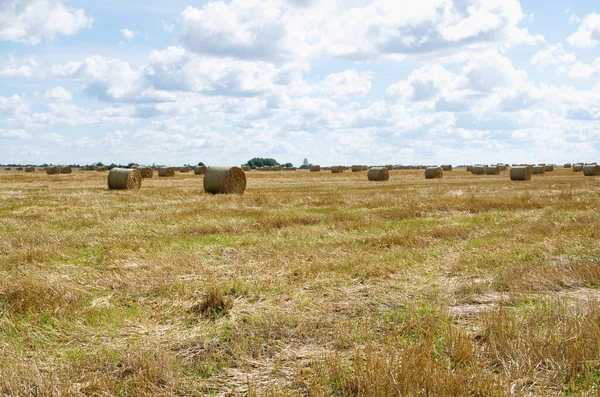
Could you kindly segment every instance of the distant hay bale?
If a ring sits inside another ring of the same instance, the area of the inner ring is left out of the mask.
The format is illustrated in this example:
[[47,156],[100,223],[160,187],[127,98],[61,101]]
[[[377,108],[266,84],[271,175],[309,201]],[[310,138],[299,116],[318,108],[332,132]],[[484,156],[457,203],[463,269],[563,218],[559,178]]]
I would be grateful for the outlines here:
[[57,166],[50,166],[46,167],[46,173],[49,175],[53,175],[60,174],[60,168]]
[[352,165],[351,170],[353,172],[359,172],[363,170],[363,166],[361,165]]
[[102,167],[99,167],[95,170],[98,172],[104,172],[108,171],[108,167],[104,166],[100,166]]
[[[194,174],[197,175],[205,175],[208,169],[207,166],[203,165],[202,166],[198,166],[194,168]],[[249,169],[249,167],[247,166],[244,167]],[[244,170],[245,172],[245,169]]]
[[425,169],[425,179],[431,179],[442,178],[443,176],[443,171],[441,167],[429,167]]
[[510,179],[513,180],[531,180],[532,171],[530,166],[515,166],[511,168],[510,173]]
[[[247,172],[251,171],[251,167],[250,167],[246,165],[247,166],[243,166],[241,167],[243,171]],[[204,174],[206,172],[205,170]]]
[[368,170],[367,176],[369,181],[388,181],[389,179],[389,169],[386,167],[373,167]]
[[583,164],[579,163],[575,164],[572,167],[573,172],[582,172],[583,170]]
[[386,165],[385,167],[389,170],[393,170],[394,168],[394,166],[392,165]]
[[142,178],[143,179],[152,178],[153,176],[153,169],[150,167],[137,167],[139,168],[135,168],[139,171]]
[[12,170],[11,167],[5,167],[5,171],[11,171]]
[[487,166],[483,165],[479,165],[475,166],[472,166],[472,171],[471,169],[472,174],[477,175],[485,175],[487,172]]
[[17,167],[16,170],[19,171],[23,171],[23,167]]
[[342,173],[344,169],[343,168],[342,166],[332,166],[331,168],[331,172],[334,173]]
[[554,171],[554,165],[550,164],[546,164],[545,167],[545,172],[550,172]]
[[181,173],[188,173],[190,172],[190,168],[187,166],[182,166],[184,167],[179,167],[178,171]]
[[311,165],[309,169],[311,173],[312,172],[319,172],[321,171],[321,167],[318,165]]
[[498,165],[501,172],[505,172],[507,170],[508,166],[505,164],[500,164]]
[[466,170],[468,172],[472,172],[473,166],[471,165],[467,165]]
[[564,166],[565,169],[572,168],[572,167],[571,163],[565,163]]
[[275,166],[270,167],[270,170],[273,171],[282,171],[282,167],[279,165]]
[[60,167],[60,173],[63,174],[71,174],[72,172],[72,168],[68,166],[63,166],[65,167]]
[[174,177],[175,175],[175,168],[171,167],[160,167],[158,171],[158,176],[161,177]]
[[583,169],[583,172],[584,176],[600,176],[600,165],[594,164],[586,164]]
[[25,170],[25,172],[34,172],[36,171],[35,167],[26,167]]
[[125,190],[136,190],[140,189],[142,180],[142,176],[140,172],[136,169],[112,168],[108,175],[108,189]]
[[536,175],[540,174],[544,174],[545,172],[545,166],[537,165],[539,166],[535,166],[531,167],[532,169],[532,174]]
[[217,194],[242,194],[246,187],[246,179],[245,172],[239,167],[212,167],[208,169],[204,179],[204,190],[206,193]]
[[486,175],[500,175],[500,167],[498,166],[488,166],[485,171]]
[[452,165],[441,165],[442,170],[445,171],[452,171]]

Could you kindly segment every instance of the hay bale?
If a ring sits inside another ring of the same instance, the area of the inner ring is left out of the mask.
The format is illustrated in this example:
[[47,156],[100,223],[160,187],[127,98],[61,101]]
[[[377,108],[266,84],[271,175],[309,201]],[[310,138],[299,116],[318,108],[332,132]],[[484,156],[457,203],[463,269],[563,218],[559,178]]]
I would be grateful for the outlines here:
[[582,172],[583,170],[583,164],[579,163],[572,165],[573,172]]
[[[241,167],[243,171],[247,172],[251,171],[251,167],[250,167],[246,165],[247,166],[243,166]],[[205,170],[204,174],[206,172]]]
[[104,172],[108,171],[108,167],[104,166],[100,167],[99,167],[95,170],[98,172]]
[[72,168],[68,166],[63,166],[65,167],[60,167],[60,173],[63,174],[71,174],[72,172]]
[[445,171],[452,171],[452,165],[441,165],[442,170]]
[[184,167],[179,167],[178,171],[181,173],[188,173],[190,172],[190,168],[187,166],[182,166]]
[[23,171],[23,167],[17,167],[16,170],[19,171]]
[[359,172],[363,170],[363,166],[361,165],[352,165],[351,170],[353,172]]
[[53,175],[60,174],[60,168],[56,166],[48,166],[46,169],[46,173],[49,175]]
[[475,166],[472,166],[472,171],[471,169],[472,174],[477,175],[485,175],[487,172],[487,166],[485,165],[479,165]]
[[536,175],[540,174],[544,174],[545,172],[545,166],[537,165],[539,166],[535,166],[531,167],[532,169],[532,174]]
[[158,176],[161,177],[174,177],[175,175],[175,168],[171,167],[160,167],[158,171]]
[[270,170],[273,171],[282,171],[282,167],[279,165],[275,166],[270,167]]
[[572,168],[572,167],[571,163],[565,163],[564,166],[565,169]]
[[246,187],[246,177],[244,171],[239,167],[211,167],[207,172],[204,178],[204,190],[206,193],[219,194],[230,194],[234,193],[238,194],[242,194]]
[[35,167],[26,167],[25,170],[25,172],[34,172],[36,171]]
[[367,176],[369,181],[388,181],[389,179],[389,169],[386,167],[373,167],[368,170]]
[[510,173],[510,179],[513,180],[531,180],[532,171],[530,167],[528,166],[515,166],[511,168]]
[[142,178],[143,179],[152,178],[153,176],[153,169],[150,167],[137,167],[136,169],[139,171]]
[[441,167],[429,167],[425,169],[425,179],[431,179],[442,178],[443,176],[443,171]]
[[488,166],[485,171],[486,175],[500,175],[500,167],[498,166]]
[[7,167],[6,166],[5,171],[11,171],[12,170],[11,167]]
[[319,172],[321,171],[321,167],[318,165],[311,165],[309,169],[311,173],[312,172]]
[[342,166],[332,166],[331,168],[331,172],[334,173],[342,173],[344,169],[343,168]]
[[594,164],[586,164],[583,169],[583,172],[584,176],[600,176],[600,165]]
[[545,167],[545,172],[550,172],[554,171],[554,165],[550,164],[546,164]]
[[466,171],[468,172],[472,172],[473,166],[471,165],[467,165],[466,167]]
[[386,165],[385,167],[389,170],[393,170],[394,168],[394,166],[392,165]]
[[[208,169],[208,167],[204,165],[200,166],[198,166],[194,168],[194,174],[197,175],[205,175]],[[243,167],[245,172],[246,171],[244,168],[248,168],[249,171],[249,167],[247,166]]]
[[142,180],[142,176],[140,172],[136,169],[112,168],[108,175],[108,189],[127,190],[136,190],[140,189]]

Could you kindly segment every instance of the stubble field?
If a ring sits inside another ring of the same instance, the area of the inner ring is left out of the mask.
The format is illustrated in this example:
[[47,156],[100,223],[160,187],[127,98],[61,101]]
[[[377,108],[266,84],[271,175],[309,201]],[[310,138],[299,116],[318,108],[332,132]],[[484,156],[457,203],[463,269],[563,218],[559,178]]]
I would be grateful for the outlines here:
[[144,180],[140,191],[108,191],[105,173],[75,171],[71,176],[0,170],[0,395],[309,395],[313,396],[398,395],[597,395],[600,380],[600,179],[559,168],[526,182],[511,182],[506,172],[499,176],[474,176],[462,169],[446,172],[441,180],[424,180],[423,171],[391,170],[389,182],[368,183],[366,173],[250,172],[244,196],[204,195],[201,176],[186,174]]

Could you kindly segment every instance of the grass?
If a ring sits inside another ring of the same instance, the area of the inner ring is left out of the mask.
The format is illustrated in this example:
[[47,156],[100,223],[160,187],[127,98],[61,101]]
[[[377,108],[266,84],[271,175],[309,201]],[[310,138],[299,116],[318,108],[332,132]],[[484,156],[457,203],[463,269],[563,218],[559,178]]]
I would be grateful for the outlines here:
[[0,395],[184,395],[213,394],[349,396],[368,395],[596,395],[600,386],[600,244],[600,180],[559,168],[527,182],[510,182],[507,172],[499,176],[474,176],[461,169],[445,172],[443,180],[425,180],[421,171],[391,171],[390,182],[368,183],[366,173],[250,172],[244,196],[215,196],[202,194],[202,176],[177,173],[174,178],[145,179],[141,191],[107,191],[105,173],[81,172],[65,175],[0,171],[0,355]]

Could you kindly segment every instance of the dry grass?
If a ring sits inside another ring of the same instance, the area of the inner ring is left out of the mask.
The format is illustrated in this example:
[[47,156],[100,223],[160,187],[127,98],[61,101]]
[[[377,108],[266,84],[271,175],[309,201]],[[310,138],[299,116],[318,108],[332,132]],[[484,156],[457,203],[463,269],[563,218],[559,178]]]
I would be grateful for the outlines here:
[[596,395],[600,382],[600,244],[600,181],[560,168],[526,182],[511,182],[506,172],[498,176],[475,176],[457,169],[438,180],[424,180],[422,170],[391,170],[388,183],[371,184],[359,173],[247,173],[248,185],[244,196],[202,195],[202,177],[181,173],[172,178],[145,179],[141,191],[108,191],[105,173],[53,175],[0,170],[0,395],[345,395]]

